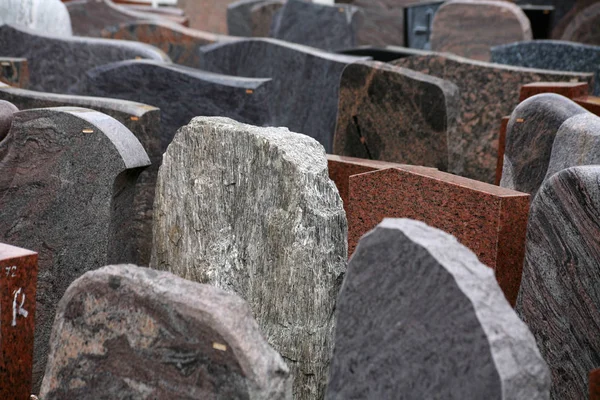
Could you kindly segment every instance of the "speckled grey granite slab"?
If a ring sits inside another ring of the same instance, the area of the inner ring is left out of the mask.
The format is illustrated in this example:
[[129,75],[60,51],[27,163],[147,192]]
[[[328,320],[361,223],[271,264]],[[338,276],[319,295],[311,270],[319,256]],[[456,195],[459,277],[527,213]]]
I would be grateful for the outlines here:
[[210,45],[200,48],[202,69],[219,73],[238,76],[272,78],[273,86],[270,98],[273,111],[271,125],[288,127],[290,130],[308,135],[318,140],[325,148],[331,154],[338,104],[339,85],[343,69],[349,64],[364,58],[333,54],[309,47],[266,38],[257,38]]
[[227,21],[228,35],[243,37],[252,37],[252,30],[251,9],[256,5],[265,3],[265,0],[241,0],[231,3],[227,7]]
[[492,56],[492,62],[517,66],[562,71],[567,71],[590,72],[595,74],[593,94],[597,96],[600,95],[600,46],[595,46],[565,41],[543,40],[537,40],[533,41],[520,42],[493,47],[491,50]]
[[159,61],[170,62],[169,58],[157,48],[141,43],[82,37],[63,37],[53,36],[37,33],[31,30],[10,25],[0,25],[0,56],[17,57],[22,57],[28,60],[30,79],[29,89],[39,91],[59,93],[72,93],[73,88],[90,68],[112,62],[136,58],[151,59]]
[[89,71],[76,90],[79,94],[123,99],[153,105],[161,109],[161,148],[163,153],[178,129],[187,124],[194,116],[225,116],[242,122],[260,125],[269,123],[271,119],[272,82],[268,79],[243,78],[216,74],[177,65],[148,60],[131,60],[101,66]]
[[482,264],[472,252],[447,233],[415,220],[386,218],[375,228],[363,236],[349,263],[339,296],[336,311],[335,345],[326,400],[362,399],[457,399],[547,400],[549,395],[550,374],[531,333],[510,306],[495,279],[493,270]]
[[135,184],[142,167],[148,166],[150,162],[141,144],[127,128],[110,116],[84,108],[61,107],[21,111],[15,114],[11,129],[0,145],[0,237],[0,241],[35,250],[39,255],[33,375],[34,388],[32,393],[37,393],[45,368],[51,328],[58,302],[71,282],[85,272],[110,263],[126,262],[134,243],[134,208]]
[[0,3],[0,24],[13,24],[34,30],[42,34],[47,34],[63,36],[72,36],[72,31],[71,20],[65,5],[59,0],[2,0]]

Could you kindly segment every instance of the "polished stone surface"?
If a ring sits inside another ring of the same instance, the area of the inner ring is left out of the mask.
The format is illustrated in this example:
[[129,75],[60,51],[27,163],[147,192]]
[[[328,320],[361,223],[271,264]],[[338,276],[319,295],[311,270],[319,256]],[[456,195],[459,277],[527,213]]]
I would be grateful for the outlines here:
[[4,0],[0,2],[0,25],[5,24],[12,24],[27,28],[36,31],[40,34],[63,36],[70,36],[73,34],[72,27],[72,22],[65,6],[60,0]]

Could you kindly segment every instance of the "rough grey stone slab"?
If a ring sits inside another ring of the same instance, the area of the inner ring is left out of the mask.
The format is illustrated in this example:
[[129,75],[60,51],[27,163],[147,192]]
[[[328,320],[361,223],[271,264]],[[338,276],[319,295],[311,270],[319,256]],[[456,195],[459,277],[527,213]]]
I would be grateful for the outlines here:
[[20,110],[14,104],[4,100],[0,100],[0,141],[2,141],[9,131],[13,120],[14,113]]
[[341,198],[333,182],[329,179],[324,149],[314,139],[279,128],[259,128],[222,118],[200,117],[179,130],[164,156],[158,179],[155,206],[154,239],[152,266],[201,283],[208,283],[238,294],[248,302],[267,340],[286,360],[294,377],[294,399],[323,398],[333,341],[335,299],[345,270],[347,255],[347,224]]
[[540,350],[551,370],[552,382],[551,398],[557,400],[576,400],[588,398],[588,373],[600,364],[600,338],[597,327],[598,316],[600,312],[600,291],[598,285],[600,278],[600,251],[598,239],[600,215],[600,169],[597,165],[571,168],[558,172],[545,181],[532,203],[528,226],[526,252],[521,289],[517,309],[535,336]]
[[71,20],[68,12],[64,4],[59,0],[2,0],[0,3],[0,24],[13,24],[34,30],[42,34],[46,34],[64,36],[72,36]]
[[520,42],[493,47],[491,50],[492,56],[492,62],[517,66],[562,71],[569,71],[590,72],[595,74],[593,95],[600,96],[600,46],[595,46],[565,41],[541,40]]
[[277,39],[318,48],[328,51],[335,51],[355,47],[357,43],[357,33],[361,26],[363,17],[362,12],[359,7],[343,4],[336,4],[330,5],[313,3],[301,0],[288,0],[281,10],[280,19],[271,36]]
[[572,116],[583,113],[588,114],[587,110],[565,97],[551,93],[545,93],[528,98],[520,103],[512,113],[506,131],[504,159],[500,186],[511,189],[531,194],[533,199],[546,175],[556,134],[563,123]]
[[252,31],[251,8],[257,5],[265,3],[265,0],[241,0],[231,3],[227,7],[227,20],[228,34],[233,36],[248,37],[252,37]]
[[161,147],[163,153],[178,129],[188,123],[194,116],[220,116],[232,118],[238,121],[258,125],[268,124],[271,120],[272,83],[270,79],[242,78],[211,73],[181,66],[148,60],[131,60],[101,66],[87,72],[76,91],[80,94],[124,99],[153,105],[161,109]]
[[140,143],[130,131],[112,117],[87,109],[66,107],[22,111],[15,113],[11,129],[0,145],[0,202],[2,209],[0,216],[0,241],[35,250],[39,255],[39,265],[36,314],[33,377],[35,394],[39,388],[46,362],[51,327],[58,302],[71,282],[85,272],[113,262],[126,262],[134,244],[132,228],[136,180],[141,168],[151,164]]
[[239,76],[273,78],[272,92],[270,96],[272,115],[271,125],[288,127],[292,131],[306,134],[318,140],[325,148],[327,152],[331,152],[337,112],[340,79],[344,68],[349,64],[362,58],[332,54],[308,47],[273,39],[262,38],[242,40],[205,46],[200,48],[202,69],[219,73]]
[[493,271],[481,263],[474,254],[449,234],[417,221],[406,219],[386,219],[363,237],[349,263],[337,304],[335,346],[326,399],[391,399],[400,398],[423,399],[548,399],[550,379],[548,369],[538,350],[532,334],[511,308],[495,280]]
[[161,50],[145,44],[123,41],[82,37],[63,37],[43,35],[27,29],[9,25],[0,25],[0,56],[21,57],[27,58],[30,75],[30,83],[28,89],[39,91],[59,93],[70,93],[73,88],[88,70],[94,67],[116,61],[139,58],[170,62],[169,58]]
[[236,295],[227,293],[215,287],[185,280],[168,273],[127,265],[112,265],[87,273],[71,284],[59,304],[52,335],[50,356],[40,396],[46,400],[94,398],[130,399],[220,399],[281,400],[291,399],[291,381],[288,368],[282,358],[265,341],[247,303]]
[[[39,92],[15,88],[0,84],[0,99],[11,102],[21,110],[66,106],[88,108],[108,115],[120,122],[131,131],[144,147],[152,165],[141,172],[138,179],[134,203],[135,212],[134,221],[134,239],[136,244],[131,248],[132,253],[126,259],[139,265],[149,265],[152,242],[152,222],[154,195],[157,175],[159,166],[162,159],[162,152],[160,140],[160,109],[144,104],[124,100],[96,97],[90,97]],[[0,141],[2,136],[0,132]]]

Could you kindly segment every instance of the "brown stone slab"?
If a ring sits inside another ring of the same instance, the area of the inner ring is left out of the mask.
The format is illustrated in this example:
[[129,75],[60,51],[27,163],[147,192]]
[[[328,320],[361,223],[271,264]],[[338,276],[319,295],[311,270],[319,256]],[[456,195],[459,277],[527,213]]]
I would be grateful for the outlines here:
[[565,28],[564,32],[562,33],[561,40],[569,41],[593,45],[600,45],[600,3],[596,2],[584,8],[582,6],[579,11]]
[[29,85],[29,72],[27,59],[19,58],[1,57],[0,60],[0,81],[14,87],[26,89]]
[[521,102],[528,98],[541,93],[555,93],[566,97],[570,99],[586,96],[589,94],[589,85],[585,82],[536,82],[523,85],[521,88],[520,93],[519,102]]
[[530,195],[435,170],[422,169],[418,171],[398,167],[354,175],[349,178],[349,198],[348,227],[349,255],[353,252],[361,236],[372,229],[386,217],[415,219],[454,235],[462,244],[468,247],[479,257],[480,261],[495,270],[498,282],[510,303],[515,304],[519,288],[523,264],[529,200]]
[[586,97],[575,98],[574,100],[575,102],[589,111],[594,114],[600,116],[600,97],[592,96],[584,96]]
[[0,243],[0,399],[7,399],[24,400],[29,399],[32,388],[32,370],[36,301],[36,290],[38,267],[38,256],[35,252],[5,244]]
[[506,140],[506,134],[508,123],[510,119],[510,116],[506,116],[502,118],[499,135],[498,156],[496,171],[495,185],[499,185],[501,180],[502,174],[504,156]]
[[600,400],[600,369],[596,369],[592,371],[591,371],[589,375],[589,400]]

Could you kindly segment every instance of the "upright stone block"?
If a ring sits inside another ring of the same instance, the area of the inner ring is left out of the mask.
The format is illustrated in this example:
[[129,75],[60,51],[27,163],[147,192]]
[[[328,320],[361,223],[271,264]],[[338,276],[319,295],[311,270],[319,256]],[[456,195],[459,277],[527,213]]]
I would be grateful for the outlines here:
[[68,12],[64,4],[59,0],[3,0],[0,4],[0,25],[5,24],[12,24],[31,29],[43,34],[62,36],[72,36],[72,31],[71,20]]
[[152,266],[198,282],[211,284],[237,294],[248,301],[266,339],[286,360],[294,377],[294,398],[299,399],[323,398],[333,341],[335,299],[345,270],[347,255],[347,229],[345,215],[337,189],[328,177],[324,149],[314,139],[279,128],[258,128],[223,118],[194,118],[190,124],[180,129],[165,154],[159,174],[155,207],[154,243]]
[[388,399],[401,397],[419,399],[443,398],[448,399],[548,399],[550,379],[548,369],[527,326],[520,320],[505,299],[494,278],[493,272],[480,263],[476,256],[450,235],[419,222],[406,219],[386,219],[373,230],[364,236],[350,262],[340,294],[336,311],[336,339],[326,399]]
[[29,85],[29,72],[27,60],[23,58],[1,57],[0,60],[0,81],[11,86],[21,88],[27,88]]
[[291,379],[285,362],[265,341],[247,303],[239,297],[211,286],[194,283],[168,273],[127,265],[112,265],[85,274],[71,285],[59,304],[56,320],[53,328],[51,353],[40,397],[48,400],[73,398],[150,398],[159,400],[191,398],[220,399],[262,399],[291,400]]
[[0,307],[2,311],[0,315],[0,397],[4,399],[28,399],[31,393],[34,336],[36,303],[36,288],[38,269],[38,255],[34,252],[2,243],[0,243]]
[[587,83],[583,82],[538,82],[527,84],[522,86],[520,91],[519,102],[523,101],[530,97],[544,93],[554,93],[566,97],[570,99],[574,99],[587,96],[589,93],[589,87]]

